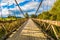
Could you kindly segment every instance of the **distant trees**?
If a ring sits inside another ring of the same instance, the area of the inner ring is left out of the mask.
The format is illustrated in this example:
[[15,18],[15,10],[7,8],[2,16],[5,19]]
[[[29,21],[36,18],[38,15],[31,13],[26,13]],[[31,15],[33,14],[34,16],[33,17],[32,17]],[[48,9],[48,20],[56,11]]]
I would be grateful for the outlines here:
[[[43,12],[38,15],[37,18],[40,18],[40,19],[48,19],[48,20],[60,20],[60,18],[59,17],[57,17],[57,15],[52,14],[50,12]],[[57,19],[58,18],[58,19]]]
[[56,20],[57,19],[57,15],[52,15],[50,18],[50,20]]
[[27,12],[24,16],[26,17],[24,18],[29,18],[29,16]]
[[37,18],[44,19],[50,19],[51,15],[51,14],[48,13],[50,12],[41,12],[43,13],[39,14]]
[[8,18],[16,18],[16,16],[8,16]]
[[37,17],[34,13],[33,15],[32,13],[31,18],[36,18]]

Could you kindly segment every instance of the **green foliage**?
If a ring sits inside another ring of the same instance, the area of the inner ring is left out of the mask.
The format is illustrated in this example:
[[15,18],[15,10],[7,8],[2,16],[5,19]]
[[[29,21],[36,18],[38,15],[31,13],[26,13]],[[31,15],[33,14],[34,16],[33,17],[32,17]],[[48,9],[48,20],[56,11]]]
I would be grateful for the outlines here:
[[57,19],[57,15],[52,15],[50,18],[50,20],[56,20]]
[[42,12],[42,13],[38,15],[38,18],[42,19],[46,19],[55,20],[59,20],[60,22],[60,0],[56,0],[55,4],[54,5],[50,11],[46,12]]
[[0,26],[0,38],[5,34],[5,30]]
[[24,18],[29,18],[29,16],[27,12],[24,16],[26,17]]
[[60,22],[60,14],[57,15],[57,20],[59,20]]
[[4,25],[2,26],[0,26],[0,37],[4,36],[4,34],[12,32],[18,28],[20,27],[20,25],[26,21],[28,20],[24,18],[19,18],[21,19],[18,19],[14,21],[15,20],[9,21],[8,21],[4,22],[6,21],[0,22],[0,25]]
[[32,13],[31,18],[36,18],[37,17],[34,13],[33,15]]
[[[56,0],[56,1],[53,7],[50,11],[51,15],[52,13],[53,19],[55,17],[55,20],[60,20],[60,0]],[[54,15],[55,15],[56,16],[54,16]]]
[[43,12],[37,16],[39,17],[37,18],[44,19],[50,19],[51,15],[51,14],[48,13],[50,12]]
[[8,16],[8,18],[16,18],[16,16]]
[[36,17],[42,19],[43,19],[43,15],[41,14],[40,14]]

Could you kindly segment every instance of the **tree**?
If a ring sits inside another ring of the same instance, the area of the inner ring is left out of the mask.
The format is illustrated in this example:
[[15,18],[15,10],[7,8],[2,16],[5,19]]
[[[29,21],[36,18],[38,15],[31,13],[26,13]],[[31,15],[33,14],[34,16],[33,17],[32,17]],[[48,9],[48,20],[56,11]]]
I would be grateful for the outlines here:
[[43,15],[41,13],[36,17],[42,19],[43,19]]
[[48,11],[47,12],[43,12],[37,16],[39,17],[37,18],[44,19],[50,19],[51,15]]
[[60,20],[60,0],[56,0],[56,3],[55,1],[54,5],[50,11],[46,12],[42,12],[42,13],[38,15],[38,18],[45,19],[56,20]]
[[16,18],[16,16],[8,16],[8,18]]
[[[49,11],[52,14],[54,20],[54,17],[56,16],[56,19],[55,20],[60,20],[60,0],[56,0],[56,2],[55,3],[51,10]],[[54,15],[56,15],[54,16]]]
[[24,16],[26,17],[24,18],[29,18],[29,16],[27,12]]
[[57,15],[52,15],[50,18],[50,20],[56,20],[57,19]]
[[36,18],[37,17],[34,13],[33,15],[32,13],[31,18]]

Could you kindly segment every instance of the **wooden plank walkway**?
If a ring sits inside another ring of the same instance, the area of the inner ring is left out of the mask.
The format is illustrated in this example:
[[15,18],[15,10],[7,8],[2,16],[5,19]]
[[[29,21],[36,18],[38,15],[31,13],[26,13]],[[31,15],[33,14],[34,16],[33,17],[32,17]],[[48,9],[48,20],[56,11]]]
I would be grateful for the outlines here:
[[[35,24],[30,18],[27,23],[22,29],[18,29],[18,31],[17,32],[13,32],[15,33],[13,34],[7,39],[5,40],[50,40],[46,37],[48,36],[44,34],[41,29],[38,28],[36,24],[35,26]],[[21,30],[23,31],[20,31]]]

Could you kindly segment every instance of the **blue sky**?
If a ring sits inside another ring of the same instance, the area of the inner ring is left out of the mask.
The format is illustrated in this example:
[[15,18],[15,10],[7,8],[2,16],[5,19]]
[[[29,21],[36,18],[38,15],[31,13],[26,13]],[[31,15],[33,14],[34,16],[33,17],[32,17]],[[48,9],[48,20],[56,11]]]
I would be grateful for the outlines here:
[[[23,17],[22,13],[20,12],[14,0],[0,0],[0,14],[1,16],[1,12],[4,17],[7,17],[9,14],[14,15],[14,13],[17,17],[22,16]],[[23,10],[24,14],[25,14],[27,11],[29,15],[34,14],[36,11],[38,6],[41,1],[42,0],[17,0],[18,3],[22,10]],[[48,8],[49,11],[53,5],[55,1],[53,0],[44,0],[37,14],[41,13],[44,9],[45,12]]]

